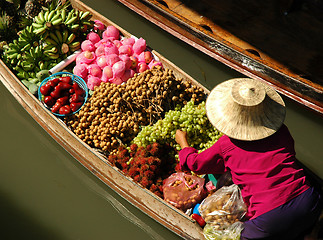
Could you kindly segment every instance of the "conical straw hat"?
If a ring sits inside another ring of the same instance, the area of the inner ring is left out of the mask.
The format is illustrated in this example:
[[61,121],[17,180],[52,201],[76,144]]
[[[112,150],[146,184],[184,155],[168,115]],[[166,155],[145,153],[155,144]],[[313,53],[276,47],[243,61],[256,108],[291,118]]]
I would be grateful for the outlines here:
[[209,120],[216,128],[224,134],[232,138],[242,140],[248,140],[248,141],[261,139],[271,135],[277,131],[284,122],[286,111],[284,102],[280,95],[271,87],[253,79],[247,78],[236,78],[224,82],[216,86],[210,93],[206,101],[206,112]]

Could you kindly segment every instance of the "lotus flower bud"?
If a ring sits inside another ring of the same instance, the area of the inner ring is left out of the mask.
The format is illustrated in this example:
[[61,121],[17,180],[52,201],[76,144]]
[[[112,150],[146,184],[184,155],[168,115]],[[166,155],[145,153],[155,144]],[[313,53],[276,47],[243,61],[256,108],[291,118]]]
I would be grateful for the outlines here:
[[128,69],[131,67],[132,63],[132,61],[131,61],[129,56],[124,54],[120,55],[119,54],[119,58],[125,63],[125,68]]
[[125,38],[120,42],[124,45],[129,45],[133,46],[133,44],[134,44],[136,40],[132,37],[128,38]]
[[89,75],[89,77],[88,75],[87,85],[90,90],[94,90],[95,85],[96,86],[99,86],[101,83],[101,79],[97,77]]
[[133,52],[132,47],[131,45],[123,45],[119,47],[119,54],[128,54],[126,55],[131,56]]
[[94,32],[90,32],[89,34],[88,32],[86,39],[89,40],[94,44],[100,41],[101,39],[99,35],[100,34],[98,34]]
[[128,79],[133,77],[135,73],[136,72],[132,69],[126,69],[122,77],[121,78],[123,82],[126,82]]
[[98,46],[97,47],[95,51],[95,55],[98,57],[104,55],[105,55],[105,48],[103,44],[102,44]]
[[74,74],[80,77],[84,80],[88,79],[87,78],[88,73],[88,69],[86,64],[76,64],[74,68],[73,69],[73,74]]
[[123,45],[121,41],[119,40],[113,40],[112,43],[118,48]]
[[96,30],[100,30],[101,31],[105,29],[105,25],[99,20],[94,20],[94,29]]
[[112,66],[113,76],[116,78],[120,78],[124,73],[126,69],[125,67],[125,63],[123,61],[119,61],[117,62]]
[[113,77],[113,73],[112,68],[111,66],[105,66],[102,71],[102,75],[101,80],[105,82],[107,82]]
[[92,63],[92,62],[96,57],[95,53],[89,51],[85,51],[81,53],[77,56],[76,61],[76,63],[79,64],[83,63],[88,64]]
[[133,45],[133,52],[137,54],[138,55],[143,52],[146,48],[146,42],[143,38],[139,38]]
[[95,47],[92,41],[88,40],[84,40],[81,45],[81,49],[84,51],[87,51],[94,52],[96,48]]
[[118,49],[114,44],[110,42],[111,43],[107,43],[104,48],[105,52],[106,55],[113,54],[119,54],[119,50]]
[[107,63],[107,65],[112,66],[117,62],[121,60],[120,59],[118,55],[116,54],[109,54],[111,55],[106,55]]
[[105,55],[101,55],[103,56],[99,56],[96,60],[97,65],[102,69],[106,66],[107,66],[108,62],[107,64],[107,59]]
[[106,29],[102,34],[102,38],[107,38],[116,40],[119,39],[120,35],[120,34],[119,30],[115,27],[111,25],[106,28]]
[[88,66],[88,74],[93,76],[101,78],[102,74],[102,71],[100,67],[96,64],[92,64]]
[[120,77],[117,77],[113,78],[109,81],[112,83],[119,85],[123,83],[122,79]]

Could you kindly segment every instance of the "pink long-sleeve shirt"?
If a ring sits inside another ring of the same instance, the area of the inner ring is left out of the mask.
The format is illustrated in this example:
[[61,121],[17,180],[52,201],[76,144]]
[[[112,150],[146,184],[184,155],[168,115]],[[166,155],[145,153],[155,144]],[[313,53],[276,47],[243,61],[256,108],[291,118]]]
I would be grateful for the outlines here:
[[305,177],[303,169],[297,165],[295,156],[294,141],[287,128],[284,124],[276,133],[264,139],[253,141],[242,141],[231,139],[225,135],[220,138],[213,146],[198,154],[196,149],[189,147],[182,149],[179,153],[180,164],[183,170],[191,170],[198,174],[218,174],[230,170],[232,175],[233,182],[240,187],[242,196],[248,208],[246,215],[250,220],[277,207],[287,202],[305,191],[309,188],[309,184]]

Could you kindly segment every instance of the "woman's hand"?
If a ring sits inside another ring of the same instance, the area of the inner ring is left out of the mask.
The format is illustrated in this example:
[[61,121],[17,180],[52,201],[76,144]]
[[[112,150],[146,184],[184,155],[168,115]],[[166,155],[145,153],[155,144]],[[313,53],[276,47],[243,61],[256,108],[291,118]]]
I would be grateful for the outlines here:
[[186,147],[190,147],[187,140],[187,133],[183,131],[178,129],[177,131],[176,129],[175,139],[178,144],[179,144],[182,149]]

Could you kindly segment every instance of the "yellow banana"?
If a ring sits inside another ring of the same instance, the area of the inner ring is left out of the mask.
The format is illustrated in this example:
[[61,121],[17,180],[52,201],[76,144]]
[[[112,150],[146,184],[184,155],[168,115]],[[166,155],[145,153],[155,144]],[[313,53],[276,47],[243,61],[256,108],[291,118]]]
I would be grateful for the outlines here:
[[68,21],[65,22],[66,25],[70,25],[76,22],[77,18],[77,16],[75,16],[71,17]]
[[49,10],[48,12],[47,10],[44,14],[44,21],[48,21]]
[[56,10],[51,10],[48,15],[48,17],[46,21],[49,22],[51,22],[53,17],[54,17],[55,11]]

